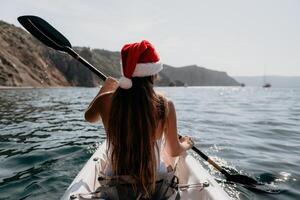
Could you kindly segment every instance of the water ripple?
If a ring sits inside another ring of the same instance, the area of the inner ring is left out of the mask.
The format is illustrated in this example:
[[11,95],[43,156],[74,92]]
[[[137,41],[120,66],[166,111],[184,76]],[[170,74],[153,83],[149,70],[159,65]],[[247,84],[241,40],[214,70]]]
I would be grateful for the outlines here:
[[[251,199],[300,199],[300,174],[299,170],[300,162],[299,154],[300,150],[300,89],[276,89],[266,90],[259,88],[205,87],[190,87],[188,88],[157,88],[174,101],[177,112],[179,132],[193,137],[195,145],[217,162],[231,172],[246,174],[279,187],[283,191],[278,195],[269,195],[247,190],[236,185],[231,185],[224,183],[224,177],[205,162],[204,167],[208,169],[210,173],[216,177],[234,199],[246,200]],[[101,124],[93,125],[84,121],[83,113],[89,102],[98,91],[94,88],[65,88],[60,89],[46,89],[2,90],[0,97],[0,193],[0,199],[59,199],[85,162],[105,138],[104,128]],[[200,160],[202,159],[195,155]]]

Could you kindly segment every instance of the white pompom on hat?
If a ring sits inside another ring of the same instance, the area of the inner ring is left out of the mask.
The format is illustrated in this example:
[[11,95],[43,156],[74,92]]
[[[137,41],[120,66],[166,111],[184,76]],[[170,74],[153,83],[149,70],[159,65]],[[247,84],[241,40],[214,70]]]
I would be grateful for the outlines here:
[[159,57],[154,47],[149,41],[143,40],[142,42],[129,44],[124,45],[121,51],[122,63],[121,67],[122,75],[119,81],[119,86],[124,89],[130,89],[132,86],[132,82],[131,77],[141,77],[150,76],[156,74],[163,69],[163,65],[159,61]]

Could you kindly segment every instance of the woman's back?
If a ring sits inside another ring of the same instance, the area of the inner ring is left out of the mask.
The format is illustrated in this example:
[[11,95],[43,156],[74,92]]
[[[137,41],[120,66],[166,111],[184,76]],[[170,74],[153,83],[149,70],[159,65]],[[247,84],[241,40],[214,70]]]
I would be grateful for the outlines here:
[[[114,93],[114,91],[110,91],[102,94],[100,98],[101,104],[101,110],[100,108],[102,122],[106,131],[108,130],[109,118],[109,116],[112,104],[112,100]],[[159,109],[158,112],[160,112],[161,118],[159,119],[157,128],[155,132],[155,136],[156,140],[160,140],[162,139],[164,127],[163,126],[165,120],[167,120],[163,117],[164,113],[166,116],[164,117],[167,117],[168,108],[167,99],[161,95],[159,94],[155,94],[161,99],[160,108],[157,109]]]
[[114,93],[111,99],[111,106],[109,112],[107,131],[108,148],[111,150],[111,161],[113,174],[118,175],[131,175],[136,181],[136,186],[145,192],[154,190],[155,186],[157,167],[157,157],[155,151],[156,146],[157,134],[161,135],[163,127],[162,121],[165,121],[165,117],[159,112],[161,109],[161,98],[154,91],[153,86],[154,78],[152,75],[147,77],[136,77],[132,78],[132,87],[129,89],[118,88]]
[[156,75],[162,68],[162,64],[158,62],[159,58],[152,45],[146,41],[142,41],[141,43],[137,43],[125,45],[121,51],[123,76],[118,83],[112,79],[107,80],[94,100],[93,100],[85,114],[87,121],[94,122],[101,117],[106,131],[110,161],[113,175],[128,175],[132,177],[134,181],[133,185],[139,192],[149,196],[154,192],[155,188],[157,174],[159,151],[157,148],[157,140],[160,140],[164,131],[165,131],[166,144],[165,149],[172,156],[178,155],[183,151],[191,147],[191,143],[187,141],[180,143],[178,139],[177,130],[175,109],[173,103],[167,100],[155,92],[153,86]]

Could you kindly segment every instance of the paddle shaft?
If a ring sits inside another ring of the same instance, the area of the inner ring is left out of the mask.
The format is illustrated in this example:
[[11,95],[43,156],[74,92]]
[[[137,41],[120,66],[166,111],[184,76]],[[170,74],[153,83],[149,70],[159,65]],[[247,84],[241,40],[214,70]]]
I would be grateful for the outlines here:
[[194,146],[193,145],[192,150],[195,152],[205,160],[212,165],[219,171],[227,177],[228,177],[231,175],[227,172],[220,166],[211,159],[200,150]]
[[[193,145],[192,150],[200,156],[206,161],[212,165],[219,171],[226,176],[226,178],[230,177],[230,174],[227,172],[225,170],[212,160],[200,150],[194,146]],[[182,137],[181,135],[177,135],[179,136],[179,139],[183,138]]]
[[83,58],[76,52],[71,48],[69,47],[65,47],[65,52],[66,52],[81,63],[85,66],[87,67],[93,72],[100,78],[104,81],[107,79],[107,76],[106,76],[92,65],[87,61]]

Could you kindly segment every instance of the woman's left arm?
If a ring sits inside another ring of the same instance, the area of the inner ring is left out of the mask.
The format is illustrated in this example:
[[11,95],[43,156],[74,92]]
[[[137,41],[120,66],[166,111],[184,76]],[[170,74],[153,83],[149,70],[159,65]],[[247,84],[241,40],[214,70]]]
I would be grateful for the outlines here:
[[92,123],[96,122],[100,119],[101,113],[101,107],[103,102],[101,100],[101,96],[107,93],[114,92],[118,86],[118,81],[111,77],[108,77],[104,83],[100,90],[93,100],[92,100],[87,109],[84,116],[86,120],[87,121]]

